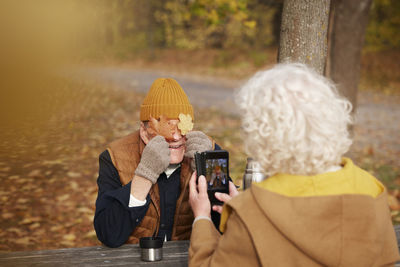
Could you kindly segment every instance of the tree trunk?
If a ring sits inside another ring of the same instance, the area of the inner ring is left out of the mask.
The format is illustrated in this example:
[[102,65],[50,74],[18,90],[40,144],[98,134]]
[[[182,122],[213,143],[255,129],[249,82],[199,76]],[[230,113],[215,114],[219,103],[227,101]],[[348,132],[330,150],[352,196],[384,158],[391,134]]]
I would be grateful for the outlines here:
[[325,67],[327,52],[327,35],[329,16],[330,0],[285,0],[283,8],[278,58],[278,62],[298,62],[306,64],[322,74]]
[[355,111],[357,103],[357,93],[360,74],[360,67],[361,53],[364,41],[365,31],[367,25],[369,12],[372,0],[333,0],[333,20],[332,31],[330,41],[330,52],[328,66],[326,74],[336,83],[341,94],[353,103],[353,112]]

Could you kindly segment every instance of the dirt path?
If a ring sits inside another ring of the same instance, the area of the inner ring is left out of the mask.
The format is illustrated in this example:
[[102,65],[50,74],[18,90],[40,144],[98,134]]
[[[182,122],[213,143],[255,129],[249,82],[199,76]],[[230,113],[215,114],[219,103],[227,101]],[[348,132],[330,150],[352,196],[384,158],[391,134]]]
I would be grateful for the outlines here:
[[354,140],[354,144],[352,148],[352,152],[360,152],[362,151],[367,154],[372,154],[374,159],[393,166],[400,167],[400,96],[387,95],[380,93],[375,93],[363,91],[360,91],[358,95],[358,105],[355,117]]
[[233,94],[235,86],[241,84],[236,81],[231,81],[224,79],[218,79],[211,77],[204,77],[193,75],[171,73],[167,71],[151,71],[119,68],[115,67],[94,67],[82,70],[88,78],[92,78],[97,81],[102,81],[123,89],[136,91],[146,93],[155,79],[161,77],[170,77],[176,79],[185,90],[192,104],[199,107],[214,107],[219,108],[223,111],[231,113],[235,113],[235,108],[233,104]]
[[[358,97],[358,105],[355,117],[354,138],[354,144],[349,155],[364,153],[383,164],[389,164],[400,168],[400,96],[387,95],[377,92],[360,91]],[[233,100],[234,89],[240,86],[245,81],[234,81],[211,77],[203,77],[187,74],[176,74],[165,71],[153,71],[114,67],[91,67],[82,71],[88,77],[128,90],[135,90],[141,92],[146,92],[156,78],[161,77],[171,77],[177,79],[185,90],[194,105],[200,107],[214,107],[223,112],[235,114],[236,110]]]

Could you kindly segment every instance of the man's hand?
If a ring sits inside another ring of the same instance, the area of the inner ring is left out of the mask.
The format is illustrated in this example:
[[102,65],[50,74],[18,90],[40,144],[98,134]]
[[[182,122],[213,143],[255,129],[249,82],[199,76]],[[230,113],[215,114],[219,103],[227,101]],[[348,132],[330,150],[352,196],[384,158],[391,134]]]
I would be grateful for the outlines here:
[[159,176],[168,167],[170,160],[170,154],[169,145],[166,141],[164,137],[160,136],[156,136],[149,141],[145,147],[142,153],[140,162],[135,172],[135,175],[145,178],[152,182],[154,184],[156,183]]
[[190,191],[189,192],[189,202],[193,211],[194,217],[203,216],[211,218],[211,206],[210,202],[208,198],[207,190],[207,186],[205,176],[201,175],[198,180],[198,184],[196,187],[196,179],[197,175],[194,171],[190,180],[189,187]]
[[[229,182],[229,194],[216,192],[215,195],[216,198],[224,203],[228,202],[230,200],[234,197],[240,193],[237,190],[235,185],[230,181]],[[215,211],[221,214],[222,212],[222,206],[218,205],[215,205],[211,208]]]
[[[184,156],[193,159],[194,157],[195,152],[203,152],[207,150],[211,150],[212,148],[212,143],[211,141],[203,132],[199,131],[192,131],[186,134],[186,151]],[[193,160],[192,159],[191,164],[192,170],[195,170],[195,164]]]

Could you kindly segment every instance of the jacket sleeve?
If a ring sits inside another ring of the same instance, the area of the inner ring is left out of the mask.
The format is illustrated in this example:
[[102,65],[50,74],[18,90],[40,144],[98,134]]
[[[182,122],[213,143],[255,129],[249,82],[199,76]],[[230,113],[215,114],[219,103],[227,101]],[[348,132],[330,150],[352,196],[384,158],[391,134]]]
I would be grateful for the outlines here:
[[189,266],[256,266],[260,265],[256,251],[250,236],[244,224],[234,211],[227,220],[226,230],[222,236],[215,228],[209,220],[199,220],[194,223],[190,240],[189,257]]
[[99,158],[99,175],[97,180],[98,188],[98,194],[96,202],[96,208],[94,220],[94,226],[98,239],[107,246],[112,247],[116,247],[120,246],[126,242],[136,226],[140,223],[148,209],[151,197],[147,196],[146,203],[144,206],[136,207],[129,207],[129,202],[131,182],[124,186],[123,187],[120,181],[118,172],[112,162],[108,151],[104,151]]

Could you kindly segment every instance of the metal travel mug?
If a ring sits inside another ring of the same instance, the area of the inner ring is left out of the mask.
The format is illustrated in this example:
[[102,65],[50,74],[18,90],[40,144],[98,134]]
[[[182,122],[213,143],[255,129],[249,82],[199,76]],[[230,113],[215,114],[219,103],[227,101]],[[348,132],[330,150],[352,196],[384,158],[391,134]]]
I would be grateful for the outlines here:
[[145,238],[140,238],[139,243],[141,250],[141,260],[144,261],[158,261],[162,259],[162,248],[164,240],[162,238],[154,237],[143,237]]
[[249,157],[247,160],[246,168],[243,177],[243,190],[244,190],[250,187],[253,182],[259,182],[265,179],[266,177],[259,163],[253,159]]

